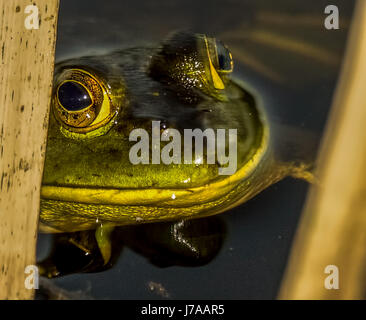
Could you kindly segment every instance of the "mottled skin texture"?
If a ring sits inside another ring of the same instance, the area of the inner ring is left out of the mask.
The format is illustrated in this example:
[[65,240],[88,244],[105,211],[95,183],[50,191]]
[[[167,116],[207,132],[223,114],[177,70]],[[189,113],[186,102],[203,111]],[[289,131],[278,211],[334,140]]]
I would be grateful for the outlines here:
[[[85,70],[107,85],[109,89],[109,99],[119,112],[96,134],[89,132],[84,134],[68,132],[58,118],[54,100],[51,112],[41,200],[41,211],[40,218],[43,230],[54,232],[71,232],[96,229],[101,226],[128,225],[152,222],[175,221],[212,215],[222,212],[247,200],[271,184],[288,175],[294,174],[300,176],[301,167],[277,162],[272,155],[270,130],[264,114],[248,91],[231,78],[229,73],[218,73],[225,89],[215,89],[202,42],[194,35],[184,34],[172,37],[161,46],[150,48],[136,48],[122,51],[103,56],[87,57],[69,60],[57,65],[55,73],[55,91],[64,72],[73,68]],[[128,140],[130,131],[135,128],[143,128],[151,132],[151,120],[160,120],[163,128],[176,128],[183,134],[183,129],[237,129],[238,161],[236,174],[229,176],[218,176],[219,164],[185,165],[132,165],[127,154],[134,143]],[[103,254],[104,262],[109,261],[109,252]],[[106,244],[98,237],[99,248]]]

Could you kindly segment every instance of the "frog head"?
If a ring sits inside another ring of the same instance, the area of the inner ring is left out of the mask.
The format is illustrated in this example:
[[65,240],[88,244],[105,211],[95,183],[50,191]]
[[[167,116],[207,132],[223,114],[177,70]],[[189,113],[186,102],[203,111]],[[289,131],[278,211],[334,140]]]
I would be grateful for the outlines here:
[[[93,229],[101,223],[122,225],[203,217],[224,211],[248,199],[269,185],[285,175],[285,171],[274,170],[270,149],[269,129],[265,115],[254,95],[232,77],[234,62],[229,49],[221,42],[205,35],[180,32],[172,35],[158,46],[128,49],[101,56],[90,56],[67,60],[56,65],[41,200],[41,221],[45,227],[66,231]],[[187,132],[204,134],[191,140],[191,161],[187,160]],[[204,150],[200,153],[195,144],[201,138]],[[171,162],[167,163],[162,160],[163,151]],[[159,138],[159,145],[153,143],[153,137]],[[175,149],[168,146],[175,139]],[[139,161],[130,161],[133,154]],[[230,166],[229,174],[223,172]]]

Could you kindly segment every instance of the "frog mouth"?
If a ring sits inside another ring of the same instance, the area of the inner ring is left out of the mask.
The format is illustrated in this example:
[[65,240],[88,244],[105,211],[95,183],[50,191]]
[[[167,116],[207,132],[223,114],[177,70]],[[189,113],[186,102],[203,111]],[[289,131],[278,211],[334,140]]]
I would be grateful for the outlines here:
[[253,173],[260,163],[265,155],[268,148],[269,140],[269,128],[264,128],[260,145],[250,160],[248,161],[233,174],[222,179],[196,187],[188,188],[152,188],[130,189],[101,188],[71,187],[42,185],[40,198],[45,199],[58,201],[100,205],[133,206],[185,207],[195,204],[207,203],[224,196],[242,181],[249,177]]

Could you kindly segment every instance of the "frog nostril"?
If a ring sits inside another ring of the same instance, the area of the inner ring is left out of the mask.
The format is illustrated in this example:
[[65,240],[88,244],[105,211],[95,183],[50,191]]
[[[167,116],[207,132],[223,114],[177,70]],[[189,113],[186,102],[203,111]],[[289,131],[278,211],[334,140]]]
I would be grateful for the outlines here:
[[89,93],[86,88],[82,85],[76,82],[72,81],[68,81],[61,84],[58,89],[58,97],[59,101],[63,108],[69,111],[79,111],[84,109],[88,107],[92,104],[92,100]]

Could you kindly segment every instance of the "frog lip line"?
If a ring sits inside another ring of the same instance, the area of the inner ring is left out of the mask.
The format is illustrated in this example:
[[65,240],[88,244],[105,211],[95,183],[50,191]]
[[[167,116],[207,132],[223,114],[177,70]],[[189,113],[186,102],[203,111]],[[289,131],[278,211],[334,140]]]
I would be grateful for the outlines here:
[[201,186],[183,189],[176,189],[172,188],[162,189],[146,188],[148,189],[116,189],[94,188],[71,187],[43,185],[41,189],[41,198],[51,200],[92,204],[127,205],[150,205],[157,204],[166,206],[173,205],[179,205],[181,199],[183,205],[187,206],[187,199],[194,203],[208,202],[215,198],[218,198],[229,192],[232,188],[252,174],[267,153],[269,140],[269,131],[267,127],[263,133],[260,145],[251,159],[234,174],[226,176],[226,178],[206,184]]
[[[206,144],[207,164],[215,164],[217,157],[217,162],[221,165],[226,165],[228,166],[218,168],[218,175],[234,175],[237,169],[237,129],[228,129],[228,149],[229,153],[226,157],[226,129],[217,129],[215,134],[215,129],[207,128],[204,130],[196,128],[197,129],[184,129],[184,159],[183,164],[193,164],[200,165],[204,163],[203,142],[205,137],[207,142]],[[181,164],[182,154],[182,137],[180,132],[176,129],[171,128],[165,129],[160,135],[160,121],[152,121],[151,154],[151,163],[149,154],[150,146],[150,140],[149,133],[144,129],[140,128],[134,129],[130,132],[129,141],[137,141],[130,149],[129,154],[130,163],[134,165],[141,164],[157,164],[164,163],[165,165],[176,164]],[[192,162],[193,137],[195,141],[195,160]],[[161,150],[160,146],[160,141],[168,142]]]

